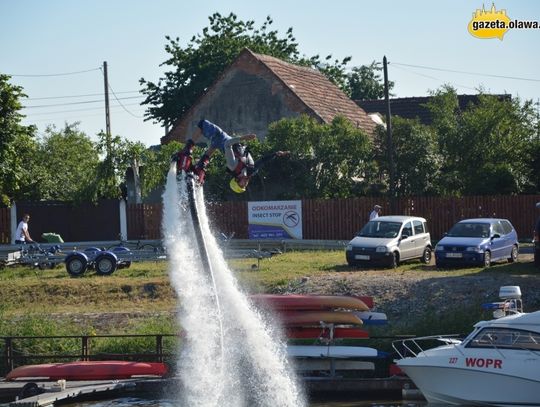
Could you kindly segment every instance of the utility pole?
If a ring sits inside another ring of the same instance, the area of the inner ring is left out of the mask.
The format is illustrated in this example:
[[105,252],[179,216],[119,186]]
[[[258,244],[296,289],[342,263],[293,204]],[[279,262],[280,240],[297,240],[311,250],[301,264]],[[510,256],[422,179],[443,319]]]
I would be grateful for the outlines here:
[[395,170],[394,153],[392,133],[391,113],[389,97],[388,75],[387,66],[387,59],[385,55],[383,58],[384,82],[384,87],[386,106],[386,121],[387,143],[387,156],[389,167],[389,195],[392,214],[395,214],[396,208],[395,179]]
[[109,86],[108,83],[108,79],[107,62],[105,61],[103,62],[104,82],[105,106],[106,130],[106,134],[107,154],[110,155],[111,143],[111,136],[110,121],[109,98],[109,94],[108,90]]

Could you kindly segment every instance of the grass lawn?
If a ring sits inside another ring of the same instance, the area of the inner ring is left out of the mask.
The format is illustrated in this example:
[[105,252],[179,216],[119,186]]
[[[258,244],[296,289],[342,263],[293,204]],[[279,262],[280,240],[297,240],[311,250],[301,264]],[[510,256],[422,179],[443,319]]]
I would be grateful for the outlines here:
[[[169,333],[174,334],[180,330],[176,320],[169,312],[177,309],[178,301],[169,280],[166,262],[137,262],[128,269],[118,270],[110,276],[100,276],[91,271],[78,278],[71,278],[63,266],[50,270],[42,270],[25,267],[12,267],[0,270],[0,335],[19,336],[81,335],[134,333],[143,334]],[[395,269],[373,269],[355,268],[346,266],[344,251],[298,251],[284,253],[262,261],[257,269],[257,261],[252,259],[230,260],[229,265],[246,291],[251,293],[287,291],[301,285],[301,281],[308,279],[318,288],[323,281],[330,282],[328,292],[337,293],[338,286],[358,282],[382,281],[381,289],[388,291],[387,282],[421,280],[446,285],[448,280],[464,280],[473,277],[493,278],[510,276],[525,277],[529,282],[539,274],[528,258],[518,263],[498,263],[488,269],[472,268],[437,270],[433,264],[426,265],[416,261],[408,262]],[[401,327],[393,333],[391,326],[373,330],[373,334],[387,335],[407,333],[460,332],[461,327],[470,328],[471,324],[478,320],[481,310],[475,305],[473,313],[465,309],[446,315],[443,322],[436,314],[421,317],[417,321],[407,318],[411,325],[408,331]],[[102,339],[95,346],[107,349],[148,348],[148,339],[131,342],[127,345],[116,339]],[[45,345],[32,342],[25,346],[37,353],[49,351]],[[168,347],[175,348],[176,338],[171,338],[167,340]],[[70,342],[62,343],[62,347],[78,347]]]
[[[147,311],[163,311],[173,309],[176,305],[175,293],[169,282],[167,262],[136,262],[128,269],[118,270],[110,276],[100,276],[91,271],[78,278],[71,278],[62,265],[52,270],[42,270],[26,267],[11,267],[0,271],[0,312],[5,316],[47,312],[54,313],[101,312],[124,311],[128,312]],[[434,265],[426,265],[416,261],[406,263],[395,269],[382,269],[368,270],[361,268],[353,268],[346,265],[343,251],[295,251],[261,260],[259,269],[254,259],[242,259],[230,260],[229,264],[246,291],[253,293],[278,291],[304,278],[314,278],[318,277],[339,278],[346,275],[356,275],[360,278],[368,273],[385,273],[391,276],[395,273],[405,277],[418,275],[433,278],[468,276],[483,272],[483,268],[472,268],[437,270]],[[529,262],[519,262],[514,264],[500,263],[490,267],[489,272],[515,274],[535,274],[539,271]]]

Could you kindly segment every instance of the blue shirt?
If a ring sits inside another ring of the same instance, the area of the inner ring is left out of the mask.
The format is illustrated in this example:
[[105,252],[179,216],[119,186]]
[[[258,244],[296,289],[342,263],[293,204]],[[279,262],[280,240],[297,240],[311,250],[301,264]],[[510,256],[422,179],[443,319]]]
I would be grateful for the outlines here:
[[212,148],[218,149],[224,152],[224,143],[228,140],[232,138],[224,131],[221,128],[207,120],[202,120],[202,133],[203,137],[209,140],[211,149]]

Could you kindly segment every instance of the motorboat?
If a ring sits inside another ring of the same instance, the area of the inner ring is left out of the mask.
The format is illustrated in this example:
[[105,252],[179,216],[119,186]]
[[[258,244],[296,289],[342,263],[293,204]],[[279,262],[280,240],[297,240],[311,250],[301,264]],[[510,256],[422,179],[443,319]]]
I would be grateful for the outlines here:
[[472,332],[463,341],[453,336],[433,336],[394,341],[393,346],[401,359],[395,362],[412,380],[423,394],[429,403],[457,405],[540,406],[540,311],[528,313],[523,312],[520,287],[514,286],[500,287],[499,296],[504,301],[488,304],[485,308],[494,310],[493,315],[495,319],[476,323]]

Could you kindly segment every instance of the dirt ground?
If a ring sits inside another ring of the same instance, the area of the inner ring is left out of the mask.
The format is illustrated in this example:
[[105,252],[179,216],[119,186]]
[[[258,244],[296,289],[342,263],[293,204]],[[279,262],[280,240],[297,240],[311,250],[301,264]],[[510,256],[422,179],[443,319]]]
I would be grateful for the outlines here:
[[[465,274],[461,273],[457,274],[453,270],[439,271],[434,267],[432,272],[423,272],[391,270],[386,269],[343,272],[337,274],[313,278],[306,278],[287,287],[282,293],[362,295],[373,296],[375,303],[374,311],[385,312],[390,320],[400,320],[417,317],[429,312],[434,311],[441,315],[460,308],[465,308],[483,303],[499,301],[498,293],[501,286],[517,285],[521,287],[523,298],[524,308],[529,311],[537,310],[540,306],[540,269],[538,274],[508,274],[501,270],[506,266],[502,263],[487,270],[477,273]],[[534,260],[532,254],[522,254],[519,259],[519,263],[530,263]]]
[[[372,270],[344,271],[313,277],[306,277],[293,281],[287,286],[279,290],[278,294],[312,294],[373,296],[375,303],[374,311],[386,313],[390,322],[408,322],[421,320],[425,315],[439,315],[444,318],[453,313],[471,308],[479,310],[482,303],[498,301],[498,294],[500,286],[515,285],[521,286],[525,311],[540,310],[540,269],[538,275],[529,273],[525,274],[506,273],[504,262],[484,271],[469,274],[452,270],[439,271],[433,266],[430,271],[382,269]],[[130,321],[146,318],[164,317],[169,318],[176,318],[176,311],[84,313],[69,315],[63,314],[53,315],[53,318],[63,319],[67,318],[76,323],[91,325],[100,333],[113,327],[116,329],[129,326]],[[519,259],[519,263],[532,263],[532,254],[522,254]]]

